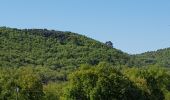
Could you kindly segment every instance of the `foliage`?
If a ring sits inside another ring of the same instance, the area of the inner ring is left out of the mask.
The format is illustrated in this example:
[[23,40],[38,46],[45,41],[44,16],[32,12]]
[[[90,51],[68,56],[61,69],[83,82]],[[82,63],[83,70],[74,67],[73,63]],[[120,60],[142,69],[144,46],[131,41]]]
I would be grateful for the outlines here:
[[28,68],[11,69],[2,69],[0,72],[0,82],[1,86],[0,97],[2,100],[9,100],[14,99],[18,97],[18,100],[41,100],[41,99],[43,95],[43,89],[42,84],[40,80],[40,79],[37,74],[33,72],[32,68],[26,67]]
[[57,82],[59,83],[53,82],[51,82],[46,85],[44,85],[44,91],[45,95],[43,99],[44,100],[61,100],[63,95],[63,88],[64,88],[66,84],[65,83]]
[[170,67],[170,48],[164,48],[166,49],[162,49],[155,51],[143,53],[142,54],[132,55],[130,61],[129,66],[139,66],[137,67],[142,66],[155,65],[157,66]]
[[68,68],[73,69],[78,66],[82,64],[87,63],[93,65],[97,65],[99,62],[104,61],[108,62],[115,65],[118,64],[125,64],[129,58],[128,54],[123,53],[119,50],[112,48],[109,47],[103,43],[94,40],[81,35],[75,33],[58,31],[42,29],[22,29],[24,30],[1,27],[0,30],[0,66],[7,67],[32,66],[46,66],[50,67],[54,69],[63,69]]
[[101,63],[97,66],[92,68],[86,69],[88,68],[78,70],[70,75],[68,86],[65,91],[66,91],[65,96],[67,99],[78,100],[82,99],[83,100],[137,100],[144,99],[144,96],[142,95],[142,91],[139,89],[130,81],[117,70],[115,68],[111,67],[105,63]]
[[170,83],[170,74],[167,70],[167,69],[159,67],[153,66],[148,67],[150,68],[125,68],[122,70],[125,75],[132,81],[141,89],[149,94],[149,99],[152,100],[159,100],[170,99],[169,95],[170,91],[168,88]]
[[16,99],[21,100],[69,100],[135,100],[170,100],[170,50],[169,48],[156,51],[157,52],[149,52],[141,54],[135,55],[129,55],[123,52],[112,47],[112,43],[109,41],[105,44],[78,34],[70,32],[66,32],[43,29],[16,29],[12,28],[0,27],[0,100],[12,100]]

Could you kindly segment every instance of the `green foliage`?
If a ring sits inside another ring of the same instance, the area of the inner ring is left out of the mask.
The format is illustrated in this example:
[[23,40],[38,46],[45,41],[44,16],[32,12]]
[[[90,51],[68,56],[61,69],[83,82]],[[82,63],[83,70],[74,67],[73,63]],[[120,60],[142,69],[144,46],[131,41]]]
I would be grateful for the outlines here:
[[43,99],[44,100],[61,100],[62,98],[63,92],[63,88],[64,88],[66,84],[64,83],[59,82],[59,83],[54,82],[50,82],[50,83],[47,84],[49,85],[44,85],[44,91],[45,95]]
[[0,99],[2,100],[6,100],[15,99],[16,94],[15,91],[16,85],[14,75],[15,75],[12,69],[8,69],[8,71],[4,69],[1,68],[0,73]]
[[44,95],[43,93],[43,89],[42,84],[40,80],[40,78],[35,72],[34,73],[32,69],[28,67],[29,68],[20,68],[18,72],[17,70],[18,75],[17,73],[18,78],[17,83],[17,84],[20,90],[20,97],[24,97],[21,99],[30,100],[41,100],[42,96]]
[[[0,74],[1,72],[0,77],[1,90],[0,93],[0,99],[5,100],[12,100],[17,98],[18,96],[18,100],[41,100],[41,99],[43,96],[43,91],[42,84],[38,75],[33,72],[32,68],[21,68],[19,69],[1,69]],[[18,90],[15,89],[19,88],[18,89]]]
[[164,48],[166,49],[161,49],[156,51],[148,52],[140,54],[134,55],[131,56],[131,60],[129,64],[129,66],[139,66],[137,67],[144,66],[153,65],[166,67],[170,67],[170,48]]
[[41,29],[26,29],[22,30],[9,28],[1,27],[0,30],[0,66],[7,67],[32,66],[42,66],[51,67],[55,69],[70,68],[74,69],[74,68],[80,66],[78,65],[87,63],[93,65],[97,65],[99,62],[104,61],[108,62],[115,65],[118,64],[125,64],[128,59],[129,59],[128,55],[118,50],[109,47],[103,43],[94,40],[81,35],[69,32],[64,32],[51,30]]
[[70,75],[69,80],[68,86],[65,90],[65,98],[67,99],[78,100],[82,99],[83,100],[139,100],[143,98],[142,91],[140,90],[130,81],[117,70],[115,68],[111,67],[105,63],[101,63],[97,66],[89,69],[85,68],[81,69],[75,72]]
[[153,66],[152,66],[148,68],[124,68],[123,73],[141,89],[148,93],[149,95],[149,99],[152,100],[159,100],[170,99],[169,95],[169,91],[170,91],[168,88],[170,83],[170,74],[167,70],[167,69],[159,67]]
[[[43,29],[16,29],[12,28],[0,27],[0,100],[52,100],[96,100],[165,100],[170,100],[170,54],[170,50],[169,48],[156,51],[157,52],[149,52],[137,55],[129,55],[119,50],[115,49],[110,41],[105,44],[86,37],[75,33],[58,31]],[[125,66],[137,66],[130,68]],[[162,66],[164,67],[157,67]]]

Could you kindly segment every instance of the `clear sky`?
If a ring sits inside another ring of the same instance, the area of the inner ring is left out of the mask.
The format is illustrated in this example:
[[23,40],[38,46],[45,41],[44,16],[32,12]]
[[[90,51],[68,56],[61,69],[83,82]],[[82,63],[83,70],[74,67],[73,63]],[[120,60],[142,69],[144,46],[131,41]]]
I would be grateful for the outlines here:
[[110,40],[114,43],[114,47],[126,52],[133,54],[163,48],[170,47],[170,0],[0,0],[0,26],[6,26],[16,28],[45,28],[66,31],[70,31],[82,34],[100,41],[103,42]]

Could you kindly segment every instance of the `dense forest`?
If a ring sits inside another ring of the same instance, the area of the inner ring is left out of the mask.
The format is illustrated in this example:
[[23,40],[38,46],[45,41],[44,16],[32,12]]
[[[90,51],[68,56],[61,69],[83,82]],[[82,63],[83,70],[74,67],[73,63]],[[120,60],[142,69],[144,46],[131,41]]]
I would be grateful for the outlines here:
[[164,49],[159,50],[154,52],[148,52],[141,54],[134,55],[130,55],[119,50],[113,47],[113,44],[109,41],[105,43],[100,42],[82,35],[76,33],[59,31],[54,30],[40,29],[18,29],[14,28],[0,27],[0,96],[0,100],[12,100],[16,99],[19,100],[170,100],[170,48]]

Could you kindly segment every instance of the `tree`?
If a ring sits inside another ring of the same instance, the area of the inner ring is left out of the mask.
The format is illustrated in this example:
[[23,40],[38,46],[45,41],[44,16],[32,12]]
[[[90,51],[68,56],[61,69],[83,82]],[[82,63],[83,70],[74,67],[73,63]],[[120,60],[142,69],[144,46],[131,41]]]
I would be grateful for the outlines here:
[[49,82],[51,83],[47,83],[49,84],[44,86],[44,91],[45,95],[43,99],[44,100],[62,100],[63,91],[63,87],[65,87],[65,84],[60,82],[56,83],[57,82]]
[[113,48],[113,43],[111,41],[107,41],[105,44],[110,47]]
[[24,67],[26,68],[12,69],[9,68],[5,69],[5,68],[0,70],[0,99],[3,100],[13,100],[17,98],[19,100],[42,100],[43,94],[43,89],[39,76],[35,73],[31,67]]
[[19,92],[22,98],[22,99],[31,100],[41,100],[43,96],[43,88],[40,77],[35,73],[34,72],[32,68],[20,68],[18,71],[18,77],[17,84],[20,89],[20,92]]
[[146,91],[148,95],[150,100],[160,100],[169,99],[169,93],[170,93],[168,89],[168,87],[170,83],[170,76],[169,72],[165,69],[160,67],[152,66],[145,68],[125,68],[123,69],[123,73],[141,89],[146,93]]
[[113,100],[117,99],[120,100],[124,99],[129,100],[140,100],[142,97],[141,91],[130,81],[117,70],[109,65],[105,63],[101,63],[95,67],[90,68],[90,67],[81,68],[77,71],[73,73],[69,76],[69,80],[67,88],[65,88],[65,98],[75,100]]

